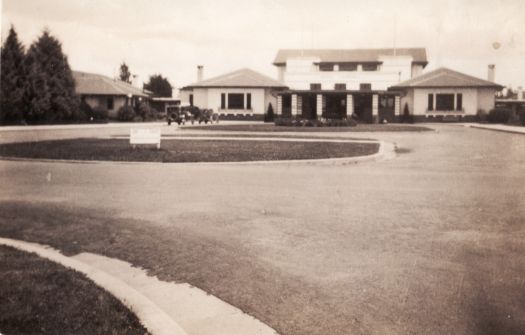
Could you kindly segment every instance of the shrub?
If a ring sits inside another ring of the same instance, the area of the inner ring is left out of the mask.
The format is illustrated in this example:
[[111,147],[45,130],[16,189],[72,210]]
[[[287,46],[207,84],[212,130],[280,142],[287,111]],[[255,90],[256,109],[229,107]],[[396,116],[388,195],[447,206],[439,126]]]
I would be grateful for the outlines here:
[[147,121],[154,120],[156,117],[156,110],[144,102],[142,102],[138,104],[138,105],[135,112],[136,116],[140,116],[142,119],[142,121]]
[[274,120],[274,113],[272,104],[270,103],[267,110],[266,114],[264,116],[264,122],[273,122]]
[[487,121],[490,123],[507,123],[511,119],[512,113],[513,115],[512,110],[505,108],[495,108],[490,111],[487,117]]
[[413,115],[410,114],[409,108],[407,103],[405,103],[405,104],[402,117],[401,118],[401,122],[404,123],[413,123],[414,121]]
[[290,118],[276,118],[274,121],[275,125],[278,126],[292,126],[293,124],[292,119]]
[[518,113],[520,123],[525,126],[525,109],[522,109],[519,113],[519,115]]
[[357,125],[356,121],[352,119],[324,119],[324,118],[316,120],[312,120],[300,118],[275,118],[275,125],[279,126],[314,127],[352,127]]
[[92,113],[90,115],[93,119],[94,120],[107,120],[108,118],[108,110],[105,108],[99,106],[92,109]]
[[487,112],[483,109],[478,109],[476,116],[477,121],[480,122],[487,122]]
[[126,121],[128,122],[133,120],[135,116],[135,112],[133,108],[129,105],[125,105],[125,106],[120,107],[118,111],[118,120],[121,121]]

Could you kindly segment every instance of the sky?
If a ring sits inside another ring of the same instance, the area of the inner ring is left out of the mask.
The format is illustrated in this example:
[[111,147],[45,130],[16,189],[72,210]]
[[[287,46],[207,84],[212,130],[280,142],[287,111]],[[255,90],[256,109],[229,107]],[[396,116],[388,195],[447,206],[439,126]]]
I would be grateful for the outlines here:
[[60,42],[73,70],[101,73],[114,78],[122,62],[126,62],[140,82],[146,82],[151,74],[160,74],[168,78],[173,86],[180,87],[196,82],[196,65],[204,65],[204,79],[247,67],[276,78],[278,70],[271,64],[279,48],[365,48],[426,47],[429,63],[425,72],[442,66],[486,79],[488,64],[496,64],[496,82],[505,86],[525,86],[525,0],[413,0],[359,0],[218,0],[212,1],[188,0],[1,0],[1,36],[4,41],[12,24],[26,48],[47,28]]

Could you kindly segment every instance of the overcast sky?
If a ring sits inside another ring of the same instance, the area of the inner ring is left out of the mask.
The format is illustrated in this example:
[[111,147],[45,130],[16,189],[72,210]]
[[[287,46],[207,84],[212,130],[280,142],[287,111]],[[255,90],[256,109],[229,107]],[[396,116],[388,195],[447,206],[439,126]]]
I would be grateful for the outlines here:
[[276,78],[276,70],[271,64],[279,48],[372,48],[391,47],[395,44],[399,47],[426,47],[429,61],[426,71],[443,66],[483,78],[487,78],[487,64],[496,63],[496,81],[502,85],[525,86],[525,0],[447,0],[427,1],[389,0],[380,1],[320,0],[220,0],[212,1],[188,0],[2,0],[2,42],[6,37],[9,26],[13,24],[26,48],[39,36],[46,26],[61,42],[73,69],[115,76],[122,61],[128,64],[132,72],[145,82],[150,74],[159,73],[168,77],[173,86],[180,87],[196,81],[196,65],[203,64],[205,79],[240,68],[248,67]]

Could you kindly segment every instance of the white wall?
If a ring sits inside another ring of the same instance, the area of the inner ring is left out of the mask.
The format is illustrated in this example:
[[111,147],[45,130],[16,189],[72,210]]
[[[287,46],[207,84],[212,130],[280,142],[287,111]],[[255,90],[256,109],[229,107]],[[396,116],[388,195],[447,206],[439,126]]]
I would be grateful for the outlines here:
[[496,90],[491,88],[481,88],[483,89],[478,89],[478,109],[482,109],[486,112],[488,112],[495,107],[495,96]]
[[385,58],[385,63],[381,65],[379,71],[363,71],[360,65],[357,71],[318,71],[318,67],[313,64],[303,60],[300,63],[298,60],[288,61],[286,68],[283,74],[283,80],[285,85],[292,89],[305,90],[310,89],[310,83],[321,83],[322,89],[333,90],[336,83],[346,84],[347,89],[352,90],[359,90],[360,83],[370,83],[372,86],[372,90],[383,90],[404,80],[410,79],[412,71],[411,64],[411,60],[403,58],[399,59]]
[[[471,88],[419,88],[414,90],[413,103],[411,111],[414,115],[423,115],[427,114],[428,102],[428,94],[434,94],[434,100],[436,94],[442,94],[440,93],[449,94],[453,94],[462,93],[462,105],[465,115],[476,115],[478,107],[478,98],[477,89]],[[434,102],[434,109],[436,105]]]

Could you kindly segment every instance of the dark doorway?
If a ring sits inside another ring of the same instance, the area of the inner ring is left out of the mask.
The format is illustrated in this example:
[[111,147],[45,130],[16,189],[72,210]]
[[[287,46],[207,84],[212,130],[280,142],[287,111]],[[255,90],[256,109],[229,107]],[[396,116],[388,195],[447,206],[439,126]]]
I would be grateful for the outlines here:
[[291,118],[291,95],[289,94],[283,94],[282,97],[282,117],[287,118]]
[[317,104],[316,94],[303,94],[301,95],[302,103],[302,116],[303,118],[313,120],[317,118],[316,110]]
[[395,96],[391,95],[379,95],[379,103],[378,112],[379,122],[383,122],[386,121],[389,123],[395,122]]
[[358,119],[364,122],[371,123],[373,122],[372,111],[372,94],[354,94],[354,113],[357,115]]
[[342,119],[346,117],[346,94],[325,94],[326,104],[326,109],[324,117],[328,119]]

